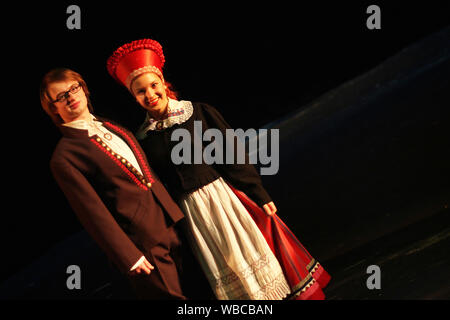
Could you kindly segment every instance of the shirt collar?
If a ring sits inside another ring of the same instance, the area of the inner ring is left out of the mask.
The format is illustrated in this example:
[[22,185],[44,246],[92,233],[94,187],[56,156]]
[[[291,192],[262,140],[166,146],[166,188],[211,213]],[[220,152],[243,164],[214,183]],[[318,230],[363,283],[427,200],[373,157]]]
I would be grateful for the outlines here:
[[64,126],[70,127],[72,128],[84,130],[88,130],[93,124],[94,121],[99,122],[95,117],[95,116],[90,113],[89,112],[88,119],[83,119],[77,120],[70,122],[62,124]]
[[185,122],[192,116],[193,112],[193,107],[191,101],[179,101],[169,98],[168,99],[168,112],[166,118],[161,120],[157,120],[151,117],[148,111],[144,122],[138,131],[137,135],[138,139],[143,139],[149,130],[163,130],[172,126],[175,124],[180,124]]

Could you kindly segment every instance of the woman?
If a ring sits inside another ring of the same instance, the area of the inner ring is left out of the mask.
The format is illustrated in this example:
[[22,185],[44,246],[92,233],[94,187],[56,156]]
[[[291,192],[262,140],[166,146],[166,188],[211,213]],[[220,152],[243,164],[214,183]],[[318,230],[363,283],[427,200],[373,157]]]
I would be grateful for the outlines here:
[[[107,62],[107,67],[110,75],[127,88],[137,101],[147,112],[147,117],[137,135],[151,163],[173,196],[177,199],[186,216],[189,226],[188,235],[195,253],[218,299],[283,299],[289,296],[322,297],[320,288],[311,275],[315,272],[322,275],[322,284],[326,285],[326,272],[308,255],[309,271],[305,264],[306,275],[293,284],[288,282],[286,277],[292,269],[287,272],[281,268],[282,257],[277,257],[272,238],[265,226],[275,214],[276,208],[262,185],[261,180],[254,167],[249,164],[237,164],[209,165],[204,162],[174,164],[171,154],[178,142],[172,140],[175,129],[186,129],[192,138],[191,155],[198,153],[195,137],[200,124],[203,132],[208,129],[218,129],[225,138],[225,130],[230,128],[219,112],[207,104],[176,100],[176,96],[164,78],[162,71],[165,60],[160,43],[150,39],[132,41],[117,49]],[[261,206],[265,213],[261,218]],[[205,146],[201,145],[200,155]],[[235,138],[234,145],[239,142]]]

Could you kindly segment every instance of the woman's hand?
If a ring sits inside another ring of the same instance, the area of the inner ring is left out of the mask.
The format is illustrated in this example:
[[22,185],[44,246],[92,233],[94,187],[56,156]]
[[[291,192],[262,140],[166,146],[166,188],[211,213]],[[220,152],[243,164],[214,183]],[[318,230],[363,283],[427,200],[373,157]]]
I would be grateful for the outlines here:
[[268,203],[263,206],[263,208],[267,215],[271,216],[277,212],[277,209],[274,203],[272,202]]
[[144,259],[138,267],[136,267],[133,271],[129,272],[133,275],[144,273],[148,275],[149,275],[154,268],[148,261],[145,257]]

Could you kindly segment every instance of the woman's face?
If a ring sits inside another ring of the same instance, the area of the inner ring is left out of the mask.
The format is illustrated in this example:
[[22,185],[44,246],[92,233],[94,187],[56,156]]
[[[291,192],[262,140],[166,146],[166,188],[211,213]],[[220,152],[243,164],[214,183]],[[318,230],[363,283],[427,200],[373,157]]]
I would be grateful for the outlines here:
[[150,112],[150,114],[156,118],[160,118],[167,112],[168,102],[168,98],[166,92],[166,87],[163,81],[157,74],[153,73],[144,73],[136,78],[132,83],[131,90],[135,97],[138,103],[144,108]]
[[87,98],[82,87],[77,80],[66,80],[65,81],[50,83],[47,89],[51,100],[56,109],[55,113],[59,114],[65,123],[77,120],[84,119],[89,113]]

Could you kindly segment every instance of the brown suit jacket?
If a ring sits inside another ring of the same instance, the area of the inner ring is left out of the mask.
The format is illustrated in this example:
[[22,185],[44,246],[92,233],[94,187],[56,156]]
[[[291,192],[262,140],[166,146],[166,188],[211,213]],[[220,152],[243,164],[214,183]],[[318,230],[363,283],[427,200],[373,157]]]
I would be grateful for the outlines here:
[[89,138],[87,130],[82,130],[61,126],[63,136],[57,145],[50,162],[50,166],[53,174],[83,226],[108,256],[118,267],[123,273],[127,273],[143,254],[153,263],[150,252],[156,247],[168,249],[170,240],[167,236],[167,228],[183,218],[183,214],[149,166],[146,157],[134,136],[124,128],[108,120],[96,117],[103,122],[104,126],[124,140],[132,150],[143,172],[143,177],[127,162],[104,145],[101,137],[95,136]]

